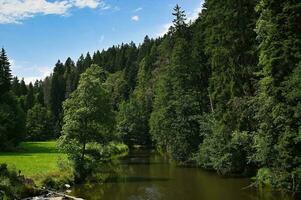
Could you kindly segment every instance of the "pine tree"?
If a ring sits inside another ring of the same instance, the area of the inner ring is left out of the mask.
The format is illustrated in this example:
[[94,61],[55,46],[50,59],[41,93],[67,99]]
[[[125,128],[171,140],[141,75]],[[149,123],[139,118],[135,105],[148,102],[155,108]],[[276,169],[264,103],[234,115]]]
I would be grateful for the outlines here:
[[136,46],[132,41],[126,50],[125,55],[126,62],[125,60],[125,63],[124,76],[127,83],[127,91],[128,95],[127,95],[129,98],[129,94],[132,93],[136,85],[136,80],[138,71],[137,56],[137,48]]
[[61,130],[60,129],[60,124],[62,109],[62,104],[65,99],[65,93],[66,85],[64,76],[65,70],[65,68],[63,64],[59,61],[58,61],[54,69],[54,70],[51,81],[50,100],[51,109],[53,116],[54,114],[54,119],[57,127],[57,131]]
[[[184,12],[180,11],[178,5],[175,9],[176,13],[175,28],[175,33],[172,39],[174,43],[169,65],[163,67],[155,90],[154,108],[151,116],[150,123],[151,133],[158,146],[164,150],[170,153],[175,160],[182,161],[189,160],[193,153],[197,151],[200,142],[199,131],[198,116],[200,112],[198,101],[198,92],[194,84],[198,73],[192,65],[191,58],[191,51],[186,33],[190,31],[184,29],[185,21]],[[165,40],[169,40],[168,36]]]
[[12,91],[13,91],[15,95],[19,97],[21,94],[21,87],[18,77],[13,77],[12,81],[11,85],[12,83]]
[[5,48],[2,48],[0,54],[0,93],[1,95],[9,91],[11,87],[11,81],[12,77],[10,68],[10,64],[8,58],[4,49]]
[[72,92],[76,89],[77,84],[78,76],[75,66],[75,65],[71,58],[69,56],[66,61],[64,67],[65,65],[65,70],[64,77],[66,81],[66,85],[65,98],[68,98]]
[[174,9],[174,12],[171,14],[176,18],[173,21],[173,27],[171,27],[170,32],[172,33],[176,33],[182,37],[186,35],[188,33],[187,30],[187,25],[185,21],[187,20],[186,16],[185,11],[181,9],[181,7],[177,4]]
[[21,95],[27,95],[28,90],[25,83],[24,78],[22,78],[20,82],[20,89]]
[[92,62],[92,59],[89,52],[86,54],[86,56],[83,63],[84,69],[84,71],[91,66]]
[[26,98],[26,103],[25,101],[26,105],[26,110],[27,110],[31,109],[34,105],[35,101],[34,103],[34,89],[32,84],[30,81],[30,84],[28,86],[28,92]]
[[48,78],[48,76],[44,79],[43,84],[43,90],[44,98],[43,96],[44,102],[43,104],[48,108],[52,107],[51,106],[51,82],[52,76],[49,76]]
[[84,60],[85,59],[83,55],[82,53],[78,60],[76,64],[77,69],[79,73],[80,74],[84,72],[85,71]]

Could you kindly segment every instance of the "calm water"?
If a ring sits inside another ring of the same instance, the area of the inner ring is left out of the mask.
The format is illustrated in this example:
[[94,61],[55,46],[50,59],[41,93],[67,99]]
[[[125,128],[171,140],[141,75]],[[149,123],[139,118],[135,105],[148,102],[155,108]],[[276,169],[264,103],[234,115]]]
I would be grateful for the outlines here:
[[78,186],[74,188],[72,194],[78,197],[94,200],[287,200],[291,199],[280,194],[272,194],[269,192],[259,192],[253,189],[242,189],[250,184],[249,179],[235,178],[222,178],[213,173],[206,172],[197,168],[179,167],[168,163],[166,159],[156,154],[142,151],[132,153],[121,161],[123,172],[121,177],[109,180],[108,183],[93,185]]

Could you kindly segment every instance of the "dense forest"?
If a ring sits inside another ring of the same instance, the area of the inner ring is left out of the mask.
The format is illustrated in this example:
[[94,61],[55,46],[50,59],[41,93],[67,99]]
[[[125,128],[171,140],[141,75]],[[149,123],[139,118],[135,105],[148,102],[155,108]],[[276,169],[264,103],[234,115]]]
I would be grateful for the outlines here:
[[[152,39],[146,36],[142,44],[137,45],[133,43],[117,45],[104,50],[80,56],[76,63],[69,57],[64,63],[60,60],[56,63],[52,74],[44,79],[27,85],[16,77],[12,77],[9,60],[3,48],[0,57],[0,150],[9,150],[22,141],[37,141],[61,138],[65,143],[64,148],[70,151],[75,151],[67,144],[73,141],[83,145],[92,141],[110,141],[112,136],[131,147],[138,145],[156,149],[180,164],[195,163],[202,168],[215,171],[222,175],[229,176],[235,175],[254,176],[257,183],[300,193],[301,186],[301,2],[297,0],[248,0],[234,1],[206,0],[197,20],[188,23],[185,13],[179,6],[175,6],[173,25],[163,37]],[[86,116],[85,120],[78,122],[79,116]],[[84,158],[85,151],[75,159]],[[82,129],[78,135],[72,134],[78,129]],[[101,131],[112,133],[102,136]],[[83,166],[79,165],[77,170],[81,171]]]

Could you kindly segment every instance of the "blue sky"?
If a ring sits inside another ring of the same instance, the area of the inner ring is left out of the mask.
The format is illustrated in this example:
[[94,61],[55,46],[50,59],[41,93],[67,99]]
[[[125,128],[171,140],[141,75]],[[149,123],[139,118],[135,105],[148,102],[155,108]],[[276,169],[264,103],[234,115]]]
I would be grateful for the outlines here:
[[64,61],[68,56],[75,60],[83,53],[92,52],[103,49],[118,44],[133,41],[137,43],[143,41],[144,36],[157,37],[165,33],[172,20],[172,9],[177,3],[185,10],[189,19],[195,19],[201,7],[201,0],[0,0],[0,45],[5,48],[11,61],[13,75],[25,78],[26,82],[39,78],[43,78],[50,73],[54,65],[58,59]]

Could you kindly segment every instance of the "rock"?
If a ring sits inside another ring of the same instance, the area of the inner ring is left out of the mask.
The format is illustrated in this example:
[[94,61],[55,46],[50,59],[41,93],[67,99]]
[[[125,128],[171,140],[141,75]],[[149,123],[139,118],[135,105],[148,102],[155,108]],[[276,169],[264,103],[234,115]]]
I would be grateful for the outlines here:
[[65,188],[69,189],[71,186],[69,184],[65,184]]

